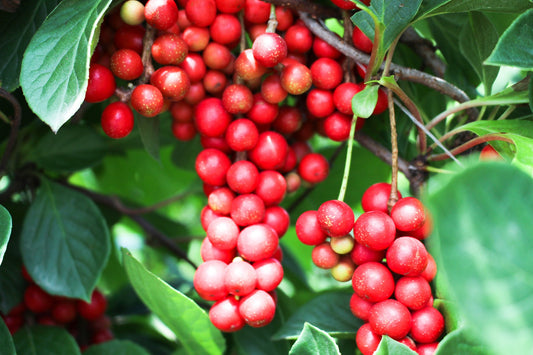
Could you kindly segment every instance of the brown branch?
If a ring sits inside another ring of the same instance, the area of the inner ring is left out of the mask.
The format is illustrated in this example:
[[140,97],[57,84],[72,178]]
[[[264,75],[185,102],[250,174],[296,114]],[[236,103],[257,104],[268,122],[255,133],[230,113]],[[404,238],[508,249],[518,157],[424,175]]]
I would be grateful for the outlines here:
[[7,164],[16,144],[19,129],[21,121],[21,107],[17,99],[11,94],[4,89],[0,88],[0,96],[8,101],[13,107],[13,117],[11,121],[11,130],[5,150],[3,155],[0,161],[0,175],[1,177],[6,168]]
[[[393,74],[399,79],[413,82],[421,84],[433,89],[459,102],[469,101],[470,99],[466,93],[452,84],[440,78],[415,69],[405,67],[392,63],[390,67],[391,74]],[[335,48],[345,55],[352,58],[356,61],[367,65],[371,59],[369,55],[358,50],[338,37],[332,32],[325,28],[321,23],[314,19],[308,14],[304,12],[300,12],[300,18],[306,25],[312,33],[326,41]]]
[[[463,144],[451,150],[451,153],[455,156],[460,154],[480,144],[495,140],[503,141],[514,145],[514,141],[506,137],[501,134],[489,134],[487,135],[481,136],[470,140]],[[451,157],[447,154],[444,153],[440,154],[432,155],[428,157],[428,161],[436,161],[445,160]]]
[[326,18],[338,18],[341,16],[341,12],[340,8],[336,7],[330,7],[324,6],[319,3],[313,1],[303,0],[264,0],[265,2],[273,4],[277,6],[287,7],[297,11],[302,11],[307,13],[315,17]]
[[65,183],[62,184],[67,187],[82,193],[90,198],[94,201],[111,207],[121,213],[127,216],[137,223],[145,232],[148,236],[153,238],[166,248],[177,257],[185,261],[195,268],[197,268],[196,264],[188,258],[187,253],[179,248],[175,241],[155,227],[140,215],[128,213],[131,209],[127,208],[119,198],[102,194],[83,188]]
[[395,115],[394,104],[392,93],[392,90],[386,88],[387,94],[390,121],[391,137],[391,158],[392,162],[391,183],[391,189],[387,205],[389,213],[398,200],[398,160],[399,156],[398,149],[397,132]]

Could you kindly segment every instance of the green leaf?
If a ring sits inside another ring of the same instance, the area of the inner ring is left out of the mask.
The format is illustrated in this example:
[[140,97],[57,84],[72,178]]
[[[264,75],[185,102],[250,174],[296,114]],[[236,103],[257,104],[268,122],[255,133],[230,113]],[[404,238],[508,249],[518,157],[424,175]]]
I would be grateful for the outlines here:
[[434,0],[432,1],[428,1],[429,5],[424,6],[424,11],[419,14],[419,18],[425,18],[430,16],[434,16],[442,14],[453,13],[477,11],[500,12],[520,13],[532,7],[530,0],[458,0],[444,1]]
[[108,0],[82,1],[74,0],[63,0],[47,18],[31,40],[24,54],[20,78],[20,83],[29,106],[55,133],[78,109],[84,100],[88,79],[89,61],[98,38],[98,29],[104,15],[112,1]]
[[10,213],[0,204],[0,264],[1,266],[4,256],[11,233],[12,225],[12,221]]
[[417,353],[408,348],[406,345],[402,344],[395,340],[387,336],[383,336],[378,347],[373,355],[416,355]]
[[533,200],[524,197],[533,194],[533,179],[515,167],[504,163],[491,162],[477,164],[453,176],[439,189],[430,194],[428,206],[435,219],[435,232],[428,241],[435,246],[432,250],[440,270],[444,270],[448,280],[449,298],[457,303],[459,309],[465,320],[465,324],[475,330],[475,335],[492,349],[496,354],[524,354],[529,352],[533,346],[533,276],[533,261],[530,257],[533,242],[530,231]]
[[106,138],[90,127],[77,125],[73,126],[64,126],[61,131],[56,134],[49,131],[39,138],[36,144],[33,146],[28,159],[37,163],[38,166],[46,170],[59,171],[74,171],[93,166],[100,162],[104,156],[108,147]]
[[371,116],[377,103],[378,97],[378,93],[379,85],[366,85],[364,89],[353,96],[351,103],[352,108],[354,116],[362,118],[367,118]]
[[493,353],[490,349],[480,343],[478,339],[476,339],[468,328],[463,327],[446,335],[440,342],[434,355],[462,354],[475,355],[488,355]]
[[0,268],[0,312],[6,314],[17,305],[23,301],[23,294],[27,285],[21,274],[21,265],[19,257],[10,254],[10,247]]
[[502,148],[507,155],[514,156],[511,162],[533,176],[533,157],[531,153],[533,150],[533,122],[522,120],[505,120],[501,121],[478,121],[467,124],[461,127],[461,130],[465,130],[473,132],[479,136],[490,134],[498,134],[513,141],[514,146],[509,146],[509,144],[501,142],[497,148]]
[[16,355],[14,343],[10,333],[6,325],[2,320],[0,323],[0,349],[2,349],[2,354],[7,355]]
[[108,229],[103,217],[93,201],[84,195],[71,189],[42,179],[42,184],[25,218],[21,234],[21,250],[24,263],[29,273],[37,284],[51,294],[84,299],[88,301],[99,277],[107,261],[110,251],[110,239]]
[[472,66],[483,83],[485,88],[485,94],[490,95],[492,85],[498,74],[499,69],[489,66],[484,66],[483,62],[490,54],[494,48],[498,40],[499,36],[497,31],[490,20],[484,14],[477,12],[473,12],[469,14],[469,20],[462,29],[459,39],[459,47],[461,52]]
[[529,9],[517,18],[507,30],[503,34],[499,40],[494,50],[486,61],[486,64],[495,65],[502,65],[518,67],[529,70],[533,70],[533,48],[532,44],[533,32],[533,9]]
[[340,355],[339,349],[333,338],[327,333],[311,324],[306,322],[300,335],[290,350],[289,354],[307,354],[311,355],[318,354],[336,354]]
[[13,91],[19,87],[19,76],[23,54],[34,33],[44,20],[48,14],[57,4],[58,0],[38,0],[34,1],[22,1],[16,13],[0,12],[0,86],[9,92]]
[[90,346],[90,347],[82,353],[85,355],[150,355],[145,349],[138,345],[130,341],[124,340],[112,340],[99,344]]
[[[400,0],[372,0],[370,8],[382,25],[383,29],[381,40],[381,52],[386,52],[397,37],[407,28],[418,11],[423,0],[404,1]],[[374,39],[375,25],[370,15],[363,11],[358,11],[351,18],[354,24],[360,28],[370,39]]]
[[349,302],[351,294],[343,292],[330,292],[319,295],[296,311],[278,331],[274,334],[273,339],[296,339],[302,331],[306,322],[310,323],[321,329],[331,335],[338,337],[353,337],[356,331],[363,323],[352,314],[349,308]]
[[530,76],[528,88],[528,92],[529,106],[531,111],[533,112],[533,80],[531,80],[531,76]]
[[160,146],[159,137],[159,117],[145,117],[135,112],[136,122],[138,128],[140,133],[141,139],[145,149],[154,159],[159,160],[160,158],[160,154],[159,150]]
[[192,300],[144,268],[130,253],[123,249],[123,261],[126,271],[135,290],[141,299],[152,312],[156,315],[171,329],[182,344],[187,354],[222,354],[225,349],[225,341],[221,332],[212,325],[206,312],[202,309]]
[[40,326],[28,327],[26,326],[18,330],[13,337],[16,349],[18,355],[81,355],[79,347],[75,340],[65,328],[49,326]]

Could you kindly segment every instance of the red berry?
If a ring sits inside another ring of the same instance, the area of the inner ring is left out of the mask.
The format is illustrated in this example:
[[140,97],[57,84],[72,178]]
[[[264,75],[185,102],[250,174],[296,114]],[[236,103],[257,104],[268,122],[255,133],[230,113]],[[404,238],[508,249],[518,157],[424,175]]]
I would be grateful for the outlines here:
[[277,104],[283,101],[288,95],[287,91],[283,88],[279,74],[273,73],[264,79],[261,85],[261,95],[263,96],[264,100],[268,102],[273,104]]
[[177,65],[183,62],[188,54],[188,45],[184,40],[177,35],[170,33],[166,33],[157,37],[154,41],[151,48],[152,56],[156,62],[162,65]]
[[119,49],[129,49],[133,50],[139,54],[141,54],[143,50],[143,40],[145,33],[145,28],[141,25],[132,26],[128,25],[124,25],[116,30],[113,40],[114,45]]
[[130,107],[122,102],[118,101],[110,104],[103,110],[101,118],[101,125],[105,134],[112,138],[119,139],[127,136],[132,130],[134,126],[134,116]]
[[[346,115],[337,111],[327,117],[323,121],[323,128],[325,135],[329,138],[334,141],[340,142],[345,141],[349,138],[352,122],[352,116]],[[356,130],[364,120],[358,119],[356,123]]]
[[264,202],[265,206],[269,206],[276,205],[282,202],[285,195],[286,189],[286,181],[284,177],[279,172],[272,170],[266,170],[259,173],[257,180],[257,184],[255,192]]
[[433,342],[435,343],[422,344],[418,344],[416,351],[418,355],[433,355],[437,350],[439,343],[437,342]]
[[341,237],[347,235],[352,229],[354,225],[354,214],[350,206],[343,201],[335,200],[330,200],[321,204],[318,210],[318,214],[317,216],[320,227],[331,237]]
[[245,113],[249,111],[252,107],[254,98],[252,93],[250,89],[244,85],[240,84],[233,84],[226,87],[225,88],[222,95],[222,103],[225,109],[230,113],[234,114]]
[[262,221],[264,217],[265,209],[264,203],[261,198],[254,194],[245,194],[237,196],[234,200],[233,199],[230,215],[237,225],[242,226],[247,226],[252,225],[258,223]]
[[368,301],[360,297],[355,293],[351,295],[349,307],[351,311],[355,316],[364,321],[368,321],[369,316],[370,314],[370,310],[374,304],[374,303]]
[[334,90],[333,97],[335,106],[341,113],[349,115],[353,115],[352,106],[351,104],[353,96],[364,89],[364,83],[357,84],[348,82],[341,84]]
[[502,156],[490,145],[486,144],[482,149],[479,156],[479,160],[483,161],[487,161],[496,160],[494,161],[504,160]]
[[373,42],[356,26],[354,26],[352,34],[352,40],[355,47],[360,50],[367,53],[371,53],[373,45]]
[[259,223],[245,227],[240,233],[237,244],[238,253],[245,259],[252,262],[272,257],[278,247],[279,239],[273,228],[266,224]]
[[337,49],[332,46],[327,42],[323,40],[319,37],[315,35],[312,48],[315,55],[320,58],[326,57],[327,58],[335,59],[340,58],[342,54]]
[[260,93],[256,93],[253,97],[253,103],[251,108],[247,113],[247,117],[258,125],[262,125],[271,123],[275,120],[278,115],[279,109],[278,105],[270,103],[265,100]]
[[412,313],[412,325],[410,334],[414,341],[418,343],[434,343],[441,335],[444,329],[444,318],[438,310],[430,306],[428,306]]
[[88,320],[95,320],[104,314],[107,306],[107,301],[104,295],[96,289],[92,292],[90,302],[88,303],[82,300],[76,301],[76,307],[78,312],[80,316]]
[[243,328],[246,323],[242,317],[239,312],[239,301],[232,296],[228,296],[228,297],[220,300],[215,303],[211,307],[209,311],[209,317],[214,326],[220,330],[226,332],[234,332],[239,330]]
[[235,222],[231,218],[227,217],[220,217],[213,220],[209,225],[207,229],[207,237],[213,246],[220,249],[225,250],[229,250],[235,248],[237,244],[237,240],[240,232],[239,228]]
[[288,151],[288,145],[286,139],[279,133],[272,131],[265,131],[259,135],[257,144],[249,152],[248,157],[259,169],[266,170],[275,170],[283,167]]
[[[391,186],[390,184],[383,182],[374,184],[368,188],[364,193],[361,200],[362,207],[365,212],[372,211],[381,211],[388,214],[388,201],[390,196]],[[398,190],[398,198],[401,199],[402,197],[400,192]]]
[[298,108],[289,106],[281,106],[277,117],[272,123],[272,128],[276,131],[283,134],[291,134],[297,131],[301,127],[303,120],[303,116],[301,112]]
[[254,123],[248,119],[242,118],[233,121],[228,125],[225,136],[226,141],[230,148],[235,151],[245,151],[250,150],[255,147],[258,141],[259,137],[258,129]]
[[210,301],[214,301],[222,299],[227,296],[228,292],[225,286],[223,275],[224,275],[227,264],[219,260],[209,260],[199,265],[194,275],[193,282],[194,287],[201,298]]
[[238,76],[244,80],[252,80],[260,78],[264,74],[266,73],[267,68],[258,61],[254,57],[252,49],[247,49],[242,52],[239,55],[236,59],[234,65],[235,72]]
[[337,265],[339,261],[340,257],[331,247],[331,246],[328,242],[324,242],[317,245],[313,248],[311,256],[313,263],[318,267],[324,269],[330,269]]
[[210,193],[209,192],[208,199],[208,205],[211,209],[217,213],[224,215],[229,215],[231,208],[231,204],[235,196],[235,194],[229,188],[225,187],[221,187],[216,189]]
[[210,137],[217,137],[223,135],[225,132],[233,117],[225,110],[221,99],[217,98],[208,98],[201,101],[196,107],[194,117],[196,126],[200,134]]
[[261,327],[270,323],[274,317],[276,306],[275,302],[271,295],[262,290],[256,290],[251,293],[240,300],[239,307],[239,312],[244,319],[246,323],[252,327]]
[[435,261],[433,257],[430,253],[427,253],[428,257],[428,263],[421,275],[423,277],[429,282],[431,282],[434,278],[437,272],[437,266]]
[[236,250],[234,249],[224,250],[214,247],[208,238],[204,238],[201,245],[200,254],[203,261],[214,260],[218,260],[223,262],[227,264],[231,263],[236,255]]
[[197,156],[195,164],[196,171],[200,178],[206,183],[215,186],[223,186],[226,182],[226,174],[231,164],[230,159],[220,150],[212,148],[209,148],[204,150]]
[[245,4],[245,0],[215,0],[217,9],[219,12],[226,13],[236,13],[243,9]]
[[380,262],[384,259],[386,251],[384,250],[378,250],[380,251],[373,250],[361,244],[356,241],[350,255],[352,259],[356,265],[361,265],[367,262],[373,261],[376,262]]
[[90,343],[93,344],[98,344],[112,340],[114,336],[110,329],[104,329],[98,331],[94,333],[91,337]]
[[360,297],[374,303],[388,299],[394,293],[394,281],[392,273],[387,267],[380,263],[376,262],[368,262],[357,267],[352,278],[352,285],[354,290],[358,295]]
[[245,160],[241,160],[236,162],[231,165],[227,172],[226,179],[228,186],[235,192],[239,194],[248,194],[252,192],[256,189],[258,182],[259,172],[256,166],[252,162]]
[[58,323],[63,324],[69,323],[75,319],[77,314],[76,309],[76,305],[73,300],[61,299],[63,300],[56,301],[52,309],[52,316],[54,320]]
[[339,85],[340,85],[343,79],[343,70],[340,64],[336,61],[330,58],[319,58],[310,67],[313,83],[317,88],[328,90],[333,90]]
[[232,54],[229,49],[225,46],[221,44],[214,42],[210,42],[204,50],[202,55],[205,65],[209,68],[217,70],[223,70],[230,65],[231,65],[234,59]]
[[311,115],[317,118],[323,118],[328,116],[332,114],[335,110],[333,99],[333,95],[331,91],[320,89],[313,89],[308,92],[306,100],[306,105],[308,110]]
[[148,0],[145,6],[145,18],[147,23],[153,27],[160,30],[165,30],[173,26],[177,22],[178,18],[178,9],[174,1],[175,0]]
[[197,132],[195,127],[193,123],[189,122],[178,122],[174,121],[171,125],[171,129],[173,134],[176,138],[177,139],[183,141],[189,141],[193,139],[196,135]]
[[310,69],[306,65],[298,63],[294,63],[284,67],[281,72],[280,78],[282,87],[291,95],[300,95],[304,93],[309,90],[312,85],[312,77]]
[[238,42],[240,38],[241,34],[241,25],[238,18],[232,14],[218,14],[215,18],[209,28],[211,39],[216,42],[225,45],[232,45]]
[[229,293],[238,296],[245,296],[251,293],[256,288],[257,276],[255,269],[249,262],[238,260],[229,264],[226,268],[223,276],[225,285]]
[[146,117],[152,117],[157,116],[161,112],[163,108],[164,100],[163,95],[159,89],[153,85],[147,84],[141,84],[136,87],[133,91],[131,97],[131,105],[137,112]]
[[353,232],[354,230],[354,236],[357,242],[373,250],[385,250],[392,244],[396,236],[396,229],[393,221],[386,213],[379,211],[368,211],[359,216],[354,225]]
[[150,79],[150,83],[159,89],[164,98],[173,101],[178,101],[184,99],[190,88],[190,81],[184,70],[176,66],[169,65],[157,69],[152,75]]
[[395,298],[411,310],[417,310],[422,308],[427,305],[432,295],[431,287],[426,279],[421,276],[415,277],[403,277],[397,280],[394,294]]
[[289,52],[300,53],[305,53],[309,51],[312,47],[313,43],[313,36],[310,30],[305,26],[298,23],[293,25],[287,29],[284,36],[288,50]]
[[265,214],[264,218],[262,222],[271,226],[276,232],[279,238],[283,237],[283,236],[287,231],[290,224],[290,218],[288,213],[283,207],[277,206],[270,206],[265,209]]
[[259,36],[254,40],[252,48],[253,54],[256,60],[266,67],[273,67],[282,61],[287,55],[287,45],[284,39],[279,35],[275,33],[264,33]]
[[409,237],[398,237],[392,244],[387,251],[386,256],[388,267],[395,273],[406,276],[418,276],[424,271],[428,263],[428,254],[424,244],[415,238]]
[[374,332],[371,328],[369,323],[364,323],[358,330],[356,334],[356,343],[358,348],[363,355],[373,355],[377,349],[381,340],[382,336]]
[[202,56],[197,53],[189,53],[184,60],[180,65],[181,68],[185,70],[192,84],[201,81],[205,75],[206,71],[206,66],[202,57]]
[[295,228],[296,234],[299,240],[303,243],[307,245],[318,245],[324,242],[328,236],[320,226],[318,219],[318,211],[304,211],[298,218],[296,222]]
[[255,269],[257,278],[257,288],[268,292],[274,290],[281,282],[283,278],[283,268],[280,262],[274,258],[268,258],[257,262],[253,263],[253,268]]
[[405,337],[409,333],[411,326],[411,315],[407,307],[398,301],[393,299],[388,299],[374,305],[370,310],[369,317],[369,324],[374,332],[381,335],[386,335],[396,340],[399,340]]
[[110,68],[114,75],[121,79],[129,81],[136,79],[142,75],[144,68],[141,57],[138,53],[133,50],[129,49],[119,49],[111,55],[110,64]]
[[96,63],[92,63],[89,69],[89,73],[88,84],[85,96],[85,101],[92,103],[95,103],[103,101],[109,98],[114,94],[116,87],[115,79],[111,70],[102,65]]
[[216,15],[216,5],[214,0],[189,0],[185,6],[185,10],[187,17],[192,24],[199,27],[206,27],[212,24],[215,19]]
[[324,156],[319,153],[310,153],[303,157],[298,167],[298,172],[302,179],[312,184],[315,184],[321,182],[326,179],[329,173],[329,163]]
[[24,303],[29,310],[35,313],[42,313],[47,311],[51,308],[53,304],[53,300],[52,296],[47,293],[35,284],[30,284],[26,289],[24,293]]
[[187,45],[189,51],[195,52],[199,52],[205,49],[209,43],[210,37],[208,28],[192,26],[192,25],[186,27],[180,35],[180,37]]
[[398,200],[391,210],[390,214],[398,230],[403,231],[412,231],[421,227],[425,221],[426,215],[424,206],[421,201],[413,197],[405,197]]
[[260,0],[245,0],[244,13],[244,17],[245,21],[256,24],[265,23],[268,21],[270,13],[271,4],[265,2]]

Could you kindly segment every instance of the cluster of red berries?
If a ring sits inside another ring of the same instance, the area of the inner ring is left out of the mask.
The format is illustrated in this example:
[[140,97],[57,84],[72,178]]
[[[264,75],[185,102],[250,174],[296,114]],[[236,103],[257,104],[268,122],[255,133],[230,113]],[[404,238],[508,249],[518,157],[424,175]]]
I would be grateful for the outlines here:
[[386,335],[406,345],[413,350],[425,355],[434,353],[444,329],[444,317],[433,305],[433,297],[430,284],[436,273],[436,265],[422,241],[429,236],[432,226],[431,217],[421,202],[413,197],[403,197],[399,194],[399,199],[389,212],[388,203],[392,185],[385,183],[377,183],[366,189],[361,201],[364,212],[356,220],[352,210],[346,203],[336,200],[325,201],[317,211],[306,211],[296,221],[296,232],[299,240],[308,245],[313,245],[312,260],[318,267],[329,269],[337,280],[344,281],[351,280],[354,292],[349,306],[355,316],[367,322],[357,331],[356,342],[359,349],[364,355],[371,354],[377,349],[382,336]]
[[12,335],[26,324],[38,324],[42,325],[64,327],[74,336],[82,349],[92,344],[96,344],[108,341],[114,338],[113,334],[110,329],[110,319],[105,313],[107,305],[107,301],[104,295],[96,288],[92,293],[90,302],[58,296],[50,295],[35,283],[24,267],[22,267],[22,276],[28,283],[23,296],[23,301],[1,317]]

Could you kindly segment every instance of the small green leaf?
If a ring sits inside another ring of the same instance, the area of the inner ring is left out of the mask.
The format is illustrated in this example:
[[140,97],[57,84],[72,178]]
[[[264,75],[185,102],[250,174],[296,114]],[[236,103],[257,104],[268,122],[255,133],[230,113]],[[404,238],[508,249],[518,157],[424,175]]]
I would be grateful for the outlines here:
[[335,354],[340,355],[339,349],[333,338],[327,333],[311,324],[306,322],[300,335],[290,350],[289,354],[296,355],[300,355],[307,354],[311,355],[318,354],[331,355]]
[[15,13],[0,12],[0,86],[9,92],[13,91],[19,87],[19,76],[23,54],[34,33],[44,20],[48,14],[57,4],[58,0],[37,0],[33,1],[21,1],[19,7]]
[[89,127],[76,125],[72,126],[64,126],[61,131],[56,134],[49,131],[39,138],[35,145],[33,146],[28,159],[37,163],[38,166],[46,170],[59,171],[75,171],[96,165],[104,157],[108,147],[107,140],[93,129]]
[[529,9],[517,18],[503,34],[500,38],[494,50],[486,61],[486,64],[495,65],[502,65],[518,67],[528,70],[533,70],[533,48],[532,44],[533,32],[533,9]]
[[213,326],[206,312],[202,309],[192,300],[147,270],[128,252],[123,249],[123,263],[133,287],[146,306],[156,315],[173,331],[184,347],[185,352],[192,355],[201,354],[222,354],[225,349],[225,340],[220,331]]
[[476,11],[482,11],[504,13],[510,12],[513,13],[520,13],[532,7],[530,0],[454,0],[450,1],[430,0],[428,5],[424,6],[424,11],[419,14],[418,18],[424,18],[443,14]]
[[408,348],[406,345],[402,344],[395,340],[387,336],[383,336],[378,347],[373,355],[416,355],[417,353]]
[[472,66],[483,83],[485,88],[485,94],[490,95],[492,85],[498,74],[499,69],[489,66],[484,66],[483,62],[490,54],[494,48],[498,40],[499,36],[497,31],[490,20],[483,13],[473,12],[469,14],[469,20],[462,29],[459,39],[459,47],[461,52]]
[[112,340],[99,344],[93,345],[83,352],[84,355],[150,355],[145,349],[138,345],[130,341],[124,340]]
[[63,0],[46,19],[31,40],[24,54],[21,71],[20,82],[27,101],[31,109],[55,132],[77,111],[84,99],[87,86],[89,62],[93,49],[98,38],[98,29],[104,15],[112,1],[108,0],[82,1],[74,0]]
[[456,302],[467,326],[475,330],[475,336],[492,349],[495,354],[527,354],[533,347],[533,275],[533,261],[530,257],[533,242],[530,231],[533,200],[524,197],[533,194],[533,179],[515,167],[501,162],[487,162],[477,164],[454,175],[441,187],[430,194],[428,205],[435,219],[435,230],[429,242],[440,270],[444,270],[448,280],[448,298]]
[[43,179],[42,184],[36,196],[25,217],[21,234],[21,250],[24,264],[35,282],[51,294],[88,300],[107,261],[110,251],[110,239],[108,229],[104,219],[99,210],[92,200],[78,192]]
[[434,355],[464,354],[473,355],[495,355],[492,351],[484,345],[480,344],[479,340],[474,337],[472,333],[468,328],[463,327],[446,335],[440,342]]
[[2,320],[0,323],[0,349],[2,349],[2,354],[7,355],[16,355],[14,343],[10,333],[6,325]]
[[159,137],[159,117],[145,117],[135,112],[136,122],[138,128],[140,133],[141,140],[143,144],[145,149],[154,159],[159,160],[160,158],[160,154],[159,150],[160,146]]
[[79,346],[69,332],[64,328],[48,326],[38,326],[30,327],[26,326],[18,330],[13,337],[16,349],[18,355],[81,355]]
[[278,331],[274,334],[273,339],[296,339],[302,331],[306,322],[313,324],[333,336],[340,337],[354,337],[356,330],[364,323],[353,315],[349,308],[349,301],[352,294],[341,292],[329,292],[319,295],[296,311]]
[[0,204],[0,264],[1,266],[4,256],[11,233],[12,225],[12,219],[10,213]]
[[364,89],[353,96],[351,103],[352,108],[354,116],[362,118],[367,118],[371,116],[374,110],[377,103],[378,97],[378,93],[379,85],[366,85]]

